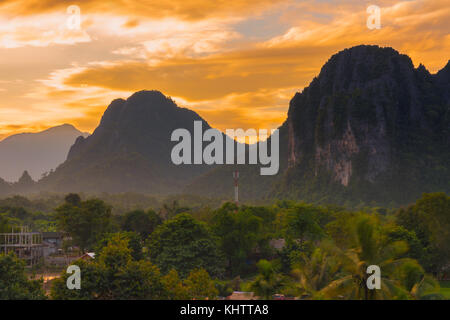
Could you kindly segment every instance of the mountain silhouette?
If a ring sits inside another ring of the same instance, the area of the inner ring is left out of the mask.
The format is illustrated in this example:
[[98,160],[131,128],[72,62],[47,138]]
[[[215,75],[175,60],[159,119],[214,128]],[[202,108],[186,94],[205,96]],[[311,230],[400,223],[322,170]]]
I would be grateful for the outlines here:
[[194,121],[201,121],[204,130],[209,129],[209,124],[196,113],[188,109],[179,107],[169,98],[157,91],[141,91],[134,94],[127,99],[116,99],[109,105],[102,118],[100,124],[95,130],[92,135],[86,138],[79,137],[70,150],[67,161],[57,168],[55,172],[40,181],[38,188],[55,191],[118,192],[130,191],[160,194],[175,192],[193,178],[209,169],[205,165],[177,166],[172,163],[171,156],[171,151],[175,142],[171,143],[171,134],[175,129],[186,128],[193,136]]

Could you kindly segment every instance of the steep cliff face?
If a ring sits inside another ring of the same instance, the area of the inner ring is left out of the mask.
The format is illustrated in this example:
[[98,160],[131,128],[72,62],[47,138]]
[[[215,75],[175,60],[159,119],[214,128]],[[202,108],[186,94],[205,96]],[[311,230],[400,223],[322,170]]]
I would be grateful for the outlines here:
[[310,200],[335,201],[345,199],[382,202],[406,202],[426,191],[449,191],[448,139],[449,131],[449,115],[448,84],[448,71],[444,70],[436,75],[432,75],[421,65],[415,69],[410,58],[390,48],[382,48],[375,46],[359,46],[337,53],[324,65],[320,73],[302,93],[297,93],[291,101],[287,119],[289,132],[288,151],[289,168],[279,192]]

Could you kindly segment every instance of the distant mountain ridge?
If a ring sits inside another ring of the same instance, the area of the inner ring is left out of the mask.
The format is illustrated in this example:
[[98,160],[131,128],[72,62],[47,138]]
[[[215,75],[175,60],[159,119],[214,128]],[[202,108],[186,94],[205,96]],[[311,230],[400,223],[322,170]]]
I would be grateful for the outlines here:
[[29,175],[35,180],[39,180],[44,173],[56,168],[57,166],[65,161],[69,150],[71,146],[79,136],[88,136],[89,134],[80,131],[70,124],[64,124],[36,133],[22,133],[10,136],[0,141],[0,177],[4,180],[11,182],[18,181],[24,171],[28,171]]

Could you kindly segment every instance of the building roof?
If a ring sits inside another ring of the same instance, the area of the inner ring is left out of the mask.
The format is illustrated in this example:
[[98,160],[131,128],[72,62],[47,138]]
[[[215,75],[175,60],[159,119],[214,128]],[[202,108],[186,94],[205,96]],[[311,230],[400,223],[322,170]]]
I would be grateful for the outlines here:
[[255,300],[256,298],[254,294],[254,292],[248,292],[238,291],[234,291],[231,295],[227,297],[227,300]]
[[86,259],[90,260],[91,259],[95,259],[95,253],[93,252],[89,252],[84,254],[78,259]]
[[63,238],[63,233],[61,232],[42,232],[42,236],[44,239],[47,238]]
[[285,239],[272,239],[271,241],[270,239],[269,245],[275,249],[280,250],[285,246]]

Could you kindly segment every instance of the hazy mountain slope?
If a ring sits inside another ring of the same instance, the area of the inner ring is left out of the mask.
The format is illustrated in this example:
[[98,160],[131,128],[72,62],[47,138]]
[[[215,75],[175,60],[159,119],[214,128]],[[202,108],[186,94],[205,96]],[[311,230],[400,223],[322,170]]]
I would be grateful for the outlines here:
[[[106,110],[99,125],[89,138],[78,138],[69,153],[67,161],[58,167],[56,171],[40,181],[35,190],[70,192],[137,192],[159,194],[170,194],[182,192],[207,196],[220,195],[226,190],[230,190],[226,185],[225,175],[234,170],[232,165],[173,165],[171,157],[172,148],[179,142],[171,142],[171,134],[176,129],[185,128],[191,133],[192,141],[191,151],[193,155],[194,121],[202,121],[203,133],[211,127],[197,114],[190,110],[178,107],[173,101],[157,91],[141,91],[134,94],[126,100],[120,99],[114,100]],[[256,177],[260,185],[259,172],[260,164],[249,167],[249,174],[242,172],[243,176]],[[230,138],[218,131],[222,137],[224,158],[226,158],[226,145]],[[263,182],[265,193],[269,189],[271,178],[264,178]],[[211,142],[203,142],[203,149]],[[235,153],[239,152],[235,143]],[[287,141],[285,136],[281,141]],[[232,175],[227,179],[232,181]]]
[[71,125],[65,124],[60,126],[54,127],[38,133],[23,133],[11,136],[6,138],[0,142],[0,177],[7,181],[17,181],[26,169],[34,180],[40,179],[42,174],[56,168],[57,166],[65,161],[70,148],[78,136],[86,136],[89,134],[81,132]]
[[216,197],[228,199],[234,199],[234,188],[233,171],[239,170],[239,196],[241,201],[261,199],[267,198],[269,191],[271,191],[274,185],[282,176],[287,167],[287,147],[288,137],[287,122],[279,128],[279,151],[280,157],[278,174],[274,175],[260,175],[260,168],[265,166],[260,164],[252,165],[247,164],[243,165],[222,165],[207,172],[195,180],[184,189],[184,192],[194,194],[211,197]]
[[1,178],[0,179],[0,196],[2,196],[10,193],[12,189],[11,190],[11,185],[5,181]]

